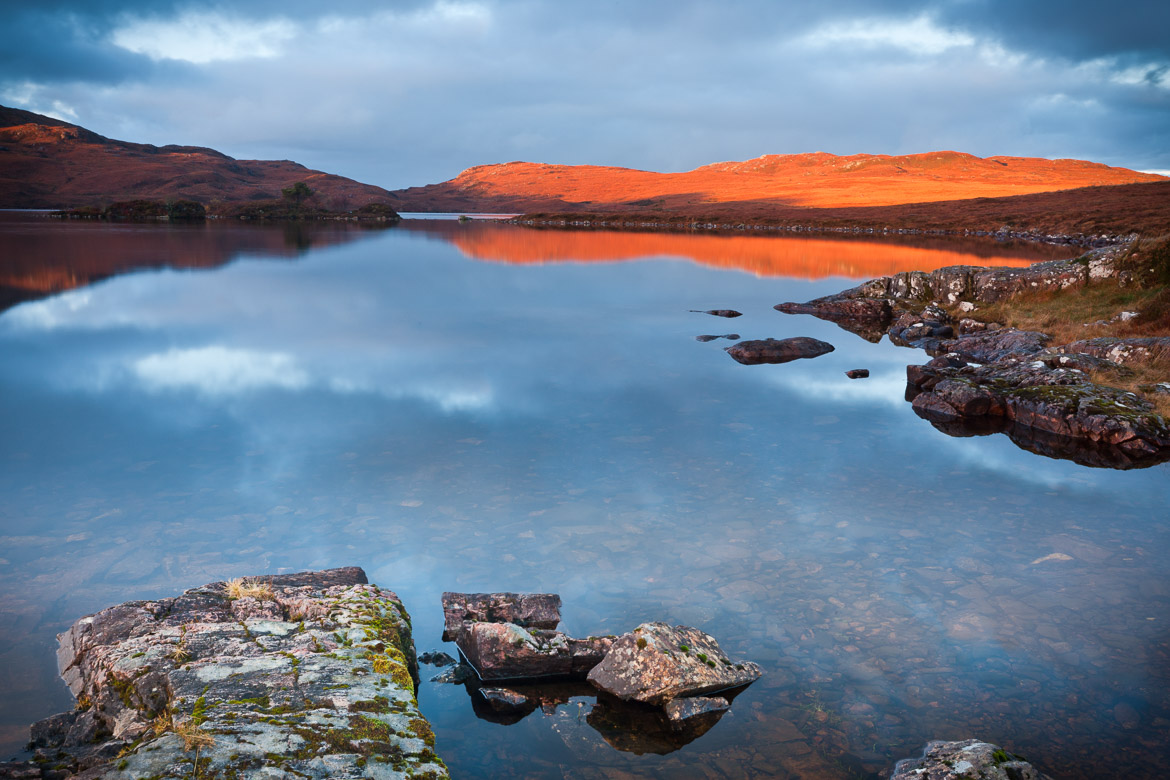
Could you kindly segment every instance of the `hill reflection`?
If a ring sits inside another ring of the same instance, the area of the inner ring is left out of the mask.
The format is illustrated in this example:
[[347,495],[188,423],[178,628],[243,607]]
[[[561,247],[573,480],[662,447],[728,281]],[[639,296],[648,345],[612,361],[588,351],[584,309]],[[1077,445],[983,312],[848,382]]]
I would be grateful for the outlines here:
[[988,239],[913,236],[881,239],[841,236],[809,238],[790,234],[711,234],[518,228],[512,225],[478,221],[472,223],[432,220],[407,220],[401,228],[450,242],[468,257],[478,260],[516,264],[615,262],[674,256],[710,267],[740,270],[762,276],[779,276],[814,280],[832,277],[864,279],[912,270],[928,271],[951,265],[973,264],[1021,267],[1040,261],[1075,256],[1080,248],[1020,242],[998,242]]

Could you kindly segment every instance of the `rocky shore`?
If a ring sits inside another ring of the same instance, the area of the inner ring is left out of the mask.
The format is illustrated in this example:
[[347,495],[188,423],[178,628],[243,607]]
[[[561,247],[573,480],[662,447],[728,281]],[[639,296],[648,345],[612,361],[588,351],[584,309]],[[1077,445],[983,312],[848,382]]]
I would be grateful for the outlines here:
[[359,567],[213,583],[168,599],[124,603],[79,620],[59,638],[58,665],[77,702],[77,709],[36,722],[31,729],[32,761],[0,764],[0,778],[63,780],[70,777],[160,780],[164,778],[446,778],[447,770],[434,751],[434,733],[416,705],[417,669],[408,613],[395,593],[370,584]]
[[[446,778],[449,773],[434,751],[434,735],[417,706],[418,671],[408,615],[395,593],[370,584],[359,567],[211,583],[165,600],[128,602],[80,619],[59,637],[58,668],[78,701],[77,709],[39,721],[31,727],[32,760],[0,763],[0,779],[17,780],[212,778],[253,779],[308,778]],[[578,728],[593,729],[616,751],[669,754],[709,731],[730,708],[732,700],[763,673],[755,663],[728,658],[714,638],[697,629],[651,621],[624,635],[575,639],[559,632],[560,598],[554,594],[445,594],[445,640],[457,643],[463,663],[443,653],[426,654],[426,663],[451,667],[442,681],[464,683],[477,716],[496,723],[513,724],[538,708],[547,714],[585,695],[597,697],[585,719],[573,718]],[[921,758],[898,761],[893,779],[1048,780],[1023,759],[987,742],[929,742]]]
[[1108,247],[1072,260],[1047,262],[1020,269],[953,266],[930,272],[909,272],[871,280],[847,291],[804,303],[781,303],[774,308],[788,314],[810,313],[874,342],[886,336],[897,345],[926,350],[934,358],[925,364],[907,367],[908,397],[917,413],[948,434],[963,436],[1002,432],[1027,449],[1093,466],[1120,468],[1143,467],[1170,460],[1170,426],[1150,401],[1136,393],[1094,382],[1089,372],[1110,371],[1123,374],[1128,367],[1170,354],[1170,337],[1108,338],[1053,344],[1050,335],[983,322],[961,314],[984,304],[1006,301],[1025,292],[1066,290],[1112,279],[1122,286],[1135,282],[1118,262],[1124,247]]

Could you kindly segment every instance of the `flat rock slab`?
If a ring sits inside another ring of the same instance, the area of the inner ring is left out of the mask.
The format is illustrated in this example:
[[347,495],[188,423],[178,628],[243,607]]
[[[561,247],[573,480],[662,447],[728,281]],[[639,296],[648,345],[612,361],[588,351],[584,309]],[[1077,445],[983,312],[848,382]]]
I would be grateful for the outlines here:
[[351,568],[256,579],[268,587],[256,596],[232,598],[225,583],[213,583],[164,600],[126,603],[81,619],[60,637],[59,662],[79,708],[33,727],[42,767],[58,778],[169,778],[214,777],[269,778],[448,777],[447,771],[433,751],[434,737],[416,702],[417,669],[408,615],[395,593],[369,584],[361,569]]
[[445,624],[442,639],[447,642],[456,640],[465,623],[511,623],[521,627],[552,630],[556,628],[560,621],[561,598],[557,594],[522,594],[506,592],[490,593],[464,593],[444,592],[442,596]]
[[927,744],[922,757],[902,760],[897,763],[890,780],[1052,780],[1028,762],[995,745],[972,739],[954,742],[936,741]]
[[622,700],[662,706],[675,699],[702,695],[744,686],[759,678],[762,672],[756,663],[729,659],[713,637],[695,628],[655,622],[641,624],[632,632],[617,639],[601,662],[591,670],[587,678],[594,686]]
[[742,341],[726,349],[729,355],[738,362],[746,365],[769,364],[780,364],[799,359],[814,358],[835,350],[831,344],[809,337],[795,337],[784,339],[771,339]]

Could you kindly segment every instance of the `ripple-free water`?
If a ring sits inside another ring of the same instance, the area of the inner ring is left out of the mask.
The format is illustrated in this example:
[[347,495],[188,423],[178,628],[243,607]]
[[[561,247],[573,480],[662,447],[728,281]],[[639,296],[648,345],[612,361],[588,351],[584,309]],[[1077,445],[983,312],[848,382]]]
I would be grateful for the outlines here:
[[[24,219],[0,222],[0,271],[111,261],[86,279],[136,266],[220,266],[214,270],[143,270],[37,300],[56,284],[26,273],[4,281],[13,305],[0,316],[0,742],[13,754],[27,737],[27,722],[73,706],[54,666],[55,634],[86,612],[235,576],[352,565],[401,595],[413,615],[418,650],[442,649],[439,595],[444,590],[558,591],[570,634],[620,633],[648,619],[697,626],[716,636],[731,655],[759,661],[766,673],[707,734],[666,756],[616,751],[587,722],[591,699],[570,695],[510,726],[477,719],[464,688],[426,682],[440,670],[424,666],[420,702],[437,733],[437,747],[456,777],[855,777],[887,768],[931,739],[979,737],[1026,756],[1055,777],[1159,777],[1170,741],[1169,465],[1129,472],[1093,469],[1021,451],[1004,436],[951,439],[916,417],[904,399],[904,367],[922,354],[862,340],[824,321],[776,313],[772,304],[827,294],[882,272],[894,256],[921,267],[1046,251],[968,244],[925,247],[773,237],[668,236],[661,244],[630,234],[563,234],[486,224],[413,225],[387,230],[71,225]],[[753,337],[813,336],[837,345],[829,356],[777,366],[741,366],[699,334]],[[734,307],[745,316],[725,321],[689,310]],[[870,368],[869,380],[847,380],[850,368]]]

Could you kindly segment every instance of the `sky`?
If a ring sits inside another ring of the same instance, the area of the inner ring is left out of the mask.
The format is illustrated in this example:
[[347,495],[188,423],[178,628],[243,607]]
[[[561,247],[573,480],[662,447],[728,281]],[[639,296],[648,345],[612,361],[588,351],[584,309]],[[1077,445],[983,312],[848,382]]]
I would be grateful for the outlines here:
[[55,116],[121,141],[208,146],[240,159],[286,159],[391,189],[443,181],[474,165],[519,160],[680,171],[719,161],[801,152],[906,154],[948,149],[976,154],[1085,159],[1142,170],[1170,172],[1170,4],[1162,0],[821,0],[815,3],[768,0],[394,0],[241,0],[223,4],[184,0],[0,0],[0,103]]

